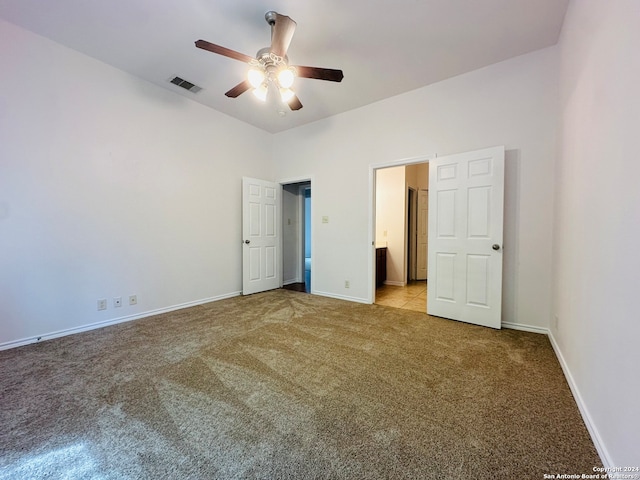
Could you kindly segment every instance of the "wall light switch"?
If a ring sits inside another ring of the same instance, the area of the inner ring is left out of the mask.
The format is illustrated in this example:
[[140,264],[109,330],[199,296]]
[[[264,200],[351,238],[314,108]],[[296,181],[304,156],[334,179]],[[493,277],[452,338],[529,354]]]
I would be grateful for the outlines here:
[[329,223],[329,217],[327,216],[322,216],[322,223]]

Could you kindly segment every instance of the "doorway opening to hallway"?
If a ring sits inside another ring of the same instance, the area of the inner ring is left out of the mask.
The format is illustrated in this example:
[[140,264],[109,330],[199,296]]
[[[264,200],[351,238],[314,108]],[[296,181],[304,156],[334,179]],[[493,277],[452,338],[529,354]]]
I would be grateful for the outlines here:
[[311,293],[312,261],[311,222],[311,181],[303,181],[289,184],[283,184],[282,214],[283,218],[283,288],[300,292]]

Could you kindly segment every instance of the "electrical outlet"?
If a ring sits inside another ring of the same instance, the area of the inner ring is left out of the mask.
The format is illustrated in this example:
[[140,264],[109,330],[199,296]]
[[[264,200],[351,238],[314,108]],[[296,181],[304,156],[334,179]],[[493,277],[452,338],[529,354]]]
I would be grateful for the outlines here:
[[122,305],[122,297],[114,297],[113,299],[113,303],[114,307],[121,307]]
[[136,305],[137,303],[137,295],[130,295],[129,298],[129,305]]
[[345,280],[345,288],[350,288],[350,282],[349,280]]
[[97,302],[97,308],[99,311],[102,310],[106,310],[107,308],[107,300],[105,299],[98,299]]

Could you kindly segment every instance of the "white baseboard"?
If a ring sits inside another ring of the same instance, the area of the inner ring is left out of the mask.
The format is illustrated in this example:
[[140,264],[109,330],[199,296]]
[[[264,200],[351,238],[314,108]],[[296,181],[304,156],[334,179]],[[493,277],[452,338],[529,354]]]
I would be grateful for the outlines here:
[[341,300],[345,300],[354,302],[368,304],[372,303],[367,299],[336,294],[334,293],[323,292],[315,290],[312,290],[310,293],[312,294],[330,298],[333,298]]
[[602,462],[605,468],[613,468],[614,464],[590,414],[570,371],[558,344],[555,339],[551,331],[548,334],[549,339],[560,364],[574,398],[577,404],[582,417]]
[[296,283],[302,283],[302,281],[298,278],[293,278],[295,279],[284,280],[283,282],[283,286],[286,285],[288,285]]
[[522,324],[510,322],[502,322],[501,325],[504,329],[505,328],[541,334],[549,335],[549,329],[541,327]]
[[406,282],[394,281],[385,280],[384,283],[386,285],[397,286],[404,287],[406,284]]
[[5,350],[43,341],[83,332],[130,321],[177,310],[187,308],[212,302],[234,297],[238,296],[242,293],[238,291],[230,293],[175,305],[152,310],[135,314],[89,324],[81,326],[57,331],[8,342],[0,344],[0,350]]

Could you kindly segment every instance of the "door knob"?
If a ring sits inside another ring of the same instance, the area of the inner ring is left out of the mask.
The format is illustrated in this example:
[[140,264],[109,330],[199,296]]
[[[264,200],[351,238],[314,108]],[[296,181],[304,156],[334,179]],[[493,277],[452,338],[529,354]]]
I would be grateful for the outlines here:
[[493,244],[492,247],[492,249],[496,251],[500,249],[500,245],[498,244]]
[[245,240],[244,243],[246,244],[250,244],[250,240]]

